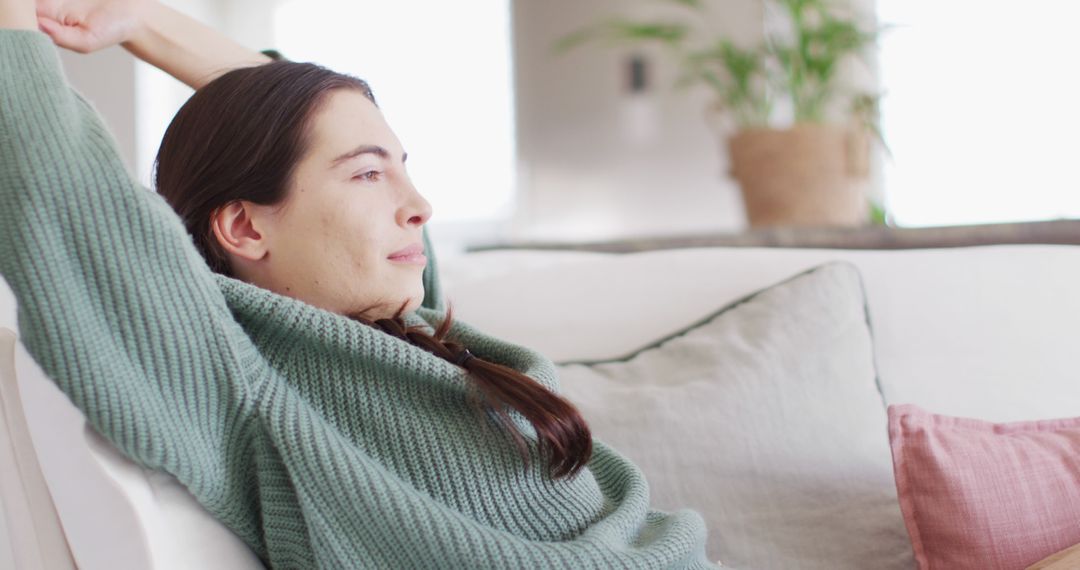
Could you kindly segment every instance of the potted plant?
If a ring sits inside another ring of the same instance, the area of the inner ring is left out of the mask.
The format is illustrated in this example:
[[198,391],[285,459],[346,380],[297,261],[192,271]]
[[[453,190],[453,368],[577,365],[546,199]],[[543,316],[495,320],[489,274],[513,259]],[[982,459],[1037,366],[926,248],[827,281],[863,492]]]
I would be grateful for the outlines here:
[[[878,141],[888,154],[879,123],[879,95],[849,90],[838,81],[837,73],[846,59],[863,55],[887,26],[868,32],[840,14],[837,5],[829,0],[761,0],[783,26],[767,32],[761,45],[743,48],[730,38],[703,33],[687,20],[700,25],[705,15],[704,0],[662,0],[681,9],[682,21],[675,20],[611,18],[563,36],[554,47],[560,53],[595,39],[618,45],[660,44],[679,66],[678,88],[702,83],[709,88],[715,100],[707,112],[729,152],[731,172],[739,184],[750,226],[791,225],[856,225],[885,222],[884,210],[865,195],[871,141]],[[781,125],[779,108],[786,103],[791,122]],[[838,104],[843,110],[838,118],[829,114]]]

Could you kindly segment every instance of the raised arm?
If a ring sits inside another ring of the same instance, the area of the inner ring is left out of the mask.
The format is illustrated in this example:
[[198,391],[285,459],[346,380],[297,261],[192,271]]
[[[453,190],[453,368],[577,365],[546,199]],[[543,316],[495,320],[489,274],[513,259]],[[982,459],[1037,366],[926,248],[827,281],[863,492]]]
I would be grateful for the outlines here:
[[141,464],[173,473],[202,499],[225,488],[242,491],[242,485],[234,483],[226,459],[243,442],[244,424],[249,419],[245,355],[257,354],[232,315],[214,277],[196,249],[178,216],[162,197],[138,185],[127,172],[112,137],[91,105],[67,84],[55,44],[34,25],[25,25],[28,12],[14,0],[0,0],[0,57],[0,274],[15,294],[20,339],[34,359],[98,431]]
[[270,57],[240,45],[213,29],[169,7],[156,2],[150,2],[143,24],[131,40],[120,44],[135,56],[159,68],[196,90],[218,76],[234,68],[271,62]]
[[0,0],[0,29],[14,29],[33,30],[37,28],[35,15],[34,4],[32,0]]
[[247,48],[200,22],[155,0],[37,0],[38,25],[57,45],[82,53],[87,53],[118,44],[140,59],[164,71],[185,84],[197,89],[230,69],[270,62],[269,56]]

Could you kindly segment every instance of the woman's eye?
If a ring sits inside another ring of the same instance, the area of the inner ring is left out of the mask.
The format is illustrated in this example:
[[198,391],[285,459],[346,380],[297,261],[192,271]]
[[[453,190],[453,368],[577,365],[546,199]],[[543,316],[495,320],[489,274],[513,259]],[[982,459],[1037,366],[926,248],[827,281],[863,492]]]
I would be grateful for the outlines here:
[[354,175],[353,179],[360,179],[370,181],[377,181],[382,172],[376,171],[369,171],[355,176]]

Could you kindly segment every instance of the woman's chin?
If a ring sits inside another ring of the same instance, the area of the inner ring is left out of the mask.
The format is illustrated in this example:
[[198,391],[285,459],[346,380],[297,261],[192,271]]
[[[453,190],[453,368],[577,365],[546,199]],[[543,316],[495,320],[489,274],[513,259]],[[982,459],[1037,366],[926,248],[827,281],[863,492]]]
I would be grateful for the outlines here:
[[408,303],[402,313],[410,313],[420,308],[422,305],[424,293],[422,288],[417,296],[413,296],[408,299]]

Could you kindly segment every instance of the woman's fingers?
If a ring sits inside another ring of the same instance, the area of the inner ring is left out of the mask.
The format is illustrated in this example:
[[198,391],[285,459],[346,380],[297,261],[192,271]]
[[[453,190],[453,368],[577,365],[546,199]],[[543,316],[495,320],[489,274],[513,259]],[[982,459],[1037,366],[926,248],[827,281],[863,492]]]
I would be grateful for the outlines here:
[[73,3],[63,0],[35,0],[36,13],[39,18],[43,17],[60,24],[73,24],[77,19],[76,14],[80,13],[79,7],[71,5]]
[[39,23],[38,28],[50,36],[57,45],[81,53],[88,53],[127,41],[140,25],[142,14],[150,3],[145,0],[36,0],[35,4]]
[[81,53],[89,53],[101,47],[95,43],[96,39],[93,35],[79,25],[70,26],[62,24],[50,18],[38,16],[38,26],[40,30],[50,36],[54,43],[64,48]]

